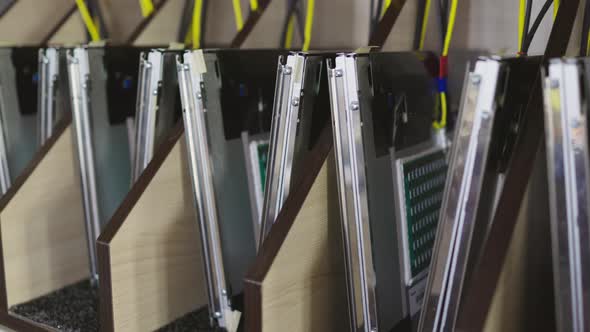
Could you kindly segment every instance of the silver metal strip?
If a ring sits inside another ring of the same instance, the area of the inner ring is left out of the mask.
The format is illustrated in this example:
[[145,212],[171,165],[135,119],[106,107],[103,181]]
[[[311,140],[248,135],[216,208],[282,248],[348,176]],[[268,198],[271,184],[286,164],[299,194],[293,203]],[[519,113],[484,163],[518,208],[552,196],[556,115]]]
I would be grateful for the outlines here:
[[209,312],[220,327],[225,328],[227,324],[227,318],[231,311],[230,302],[228,294],[222,255],[221,251],[217,208],[215,198],[215,189],[213,185],[213,176],[210,161],[208,137],[205,119],[206,110],[203,103],[202,85],[205,68],[203,56],[201,51],[186,52],[181,60],[180,56],[177,63],[180,93],[183,107],[183,113],[190,171],[198,220],[201,232],[209,301]]
[[158,97],[160,93],[159,85],[161,84],[163,75],[163,55],[161,51],[157,50],[153,50],[147,54],[143,53],[140,61],[138,90],[136,110],[135,137],[135,144],[132,171],[132,182],[136,181],[153,157],[158,107]]
[[418,331],[453,331],[458,311],[470,244],[476,218],[477,204],[485,171],[495,112],[495,98],[501,64],[499,61],[489,59],[477,61],[474,72],[468,76],[466,92],[463,97],[460,117],[452,149],[451,160],[441,211],[427,288]]
[[588,210],[589,171],[588,132],[586,112],[582,98],[580,66],[575,60],[559,60],[550,62],[548,75],[544,83],[545,117],[545,129],[548,177],[550,200],[553,262],[557,320],[559,331],[590,331],[590,316],[585,314],[590,306],[590,252],[587,247],[590,240],[590,228]]
[[305,63],[305,56],[300,54],[288,55],[286,64],[282,65],[280,59],[278,68],[271,127],[270,143],[262,217],[262,222],[260,239],[261,243],[268,233],[289,193],[292,175],[293,159],[300,108],[302,87],[304,83]]
[[84,48],[76,48],[68,53],[68,70],[70,91],[71,97],[76,150],[80,173],[87,238],[90,262],[90,266],[91,276],[96,280],[98,279],[97,260],[95,242],[101,230],[101,226],[97,195],[94,150],[92,142],[92,136],[89,109],[89,74],[88,51]]
[[371,244],[364,153],[361,128],[362,124],[358,95],[358,83],[356,71],[356,60],[354,55],[340,55],[336,57],[334,68],[330,63],[328,67],[329,85],[336,157],[338,184],[345,256],[349,307],[349,314],[353,331],[373,332],[378,330],[378,322],[375,291],[376,279],[373,264]]
[[6,112],[6,103],[4,95],[4,90],[0,85],[0,193],[2,194],[6,193],[8,189],[11,185],[11,179],[9,166],[8,161],[8,155],[6,126],[6,122],[4,113]]
[[59,50],[55,48],[39,49],[39,62],[38,115],[38,146],[42,146],[48,138],[52,135],[54,126],[56,121],[56,97],[59,72]]

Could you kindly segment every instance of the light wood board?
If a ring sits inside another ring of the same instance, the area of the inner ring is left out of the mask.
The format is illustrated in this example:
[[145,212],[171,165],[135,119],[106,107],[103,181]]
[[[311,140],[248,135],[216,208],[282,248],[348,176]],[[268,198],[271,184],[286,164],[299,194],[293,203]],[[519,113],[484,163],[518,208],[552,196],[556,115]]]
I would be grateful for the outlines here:
[[88,253],[84,225],[84,217],[81,199],[79,178],[72,147],[72,134],[69,125],[45,156],[0,213],[0,223],[2,238],[2,246],[8,306],[28,301],[89,277]]
[[[108,246],[110,265],[110,285],[101,284],[101,287],[110,287],[112,294],[112,316],[114,331],[147,331],[156,329],[165,325],[185,314],[206,305],[207,299],[201,253],[200,235],[194,212],[192,191],[186,163],[184,136],[180,136],[147,186],[130,210],[110,241],[105,242],[103,233],[99,239],[99,250],[103,246]],[[117,218],[118,211],[111,222],[118,223]],[[142,176],[150,176],[150,171],[146,170]],[[139,186],[146,179],[139,178]],[[125,201],[121,208],[127,209]],[[106,297],[100,301],[110,301]],[[137,194],[132,190],[131,195]]]
[[[339,216],[333,155],[330,152],[330,157],[325,160],[311,188],[262,281],[247,280],[246,283],[259,284],[260,331],[346,331],[348,327],[345,280]],[[252,304],[246,299],[246,305]],[[278,218],[277,223],[283,221]],[[253,332],[251,325],[249,332]],[[273,235],[272,230],[269,236]]]

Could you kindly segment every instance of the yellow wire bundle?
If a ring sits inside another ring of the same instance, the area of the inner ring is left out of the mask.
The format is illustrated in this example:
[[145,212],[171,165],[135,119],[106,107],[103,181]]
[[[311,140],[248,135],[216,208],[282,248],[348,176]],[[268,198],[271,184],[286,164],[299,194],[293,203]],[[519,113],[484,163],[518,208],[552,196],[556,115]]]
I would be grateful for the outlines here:
[[312,32],[313,26],[313,19],[314,11],[315,3],[314,5],[315,0],[308,0],[307,6],[306,17],[304,35],[304,41],[302,49],[304,51],[308,51],[310,46]]
[[520,56],[520,52],[522,51],[522,46],[524,31],[524,27],[526,11],[526,0],[520,0],[519,5],[518,29],[518,56]]
[[150,0],[140,0],[140,6],[143,17],[147,17],[152,14],[154,10],[154,6],[152,1]]
[[250,7],[252,11],[257,11],[258,9],[258,0],[250,0]]
[[[457,7],[458,0],[452,0],[451,5],[447,29],[445,33],[445,38],[443,46],[442,57],[445,58],[448,56],[449,49],[455,24]],[[440,121],[434,121],[432,126],[436,129],[441,129],[446,127],[447,121],[447,114],[448,108],[446,91],[442,90],[444,91],[440,91],[440,100],[441,112]]]
[[90,36],[92,41],[100,41],[101,39],[99,30],[93,20],[85,3],[83,0],[75,0],[79,11],[82,17],[83,21]]
[[237,31],[241,31],[243,27],[243,20],[241,6],[240,0],[232,0],[234,15],[236,27]]
[[426,0],[424,11],[424,14],[422,23],[420,37],[419,46],[418,50],[421,51],[424,49],[424,45],[426,33],[430,12],[431,0]]
[[203,0],[195,0],[195,4],[194,4],[192,21],[191,26],[192,42],[192,46],[194,49],[198,49],[202,46],[200,45],[201,35],[201,24],[202,10]]

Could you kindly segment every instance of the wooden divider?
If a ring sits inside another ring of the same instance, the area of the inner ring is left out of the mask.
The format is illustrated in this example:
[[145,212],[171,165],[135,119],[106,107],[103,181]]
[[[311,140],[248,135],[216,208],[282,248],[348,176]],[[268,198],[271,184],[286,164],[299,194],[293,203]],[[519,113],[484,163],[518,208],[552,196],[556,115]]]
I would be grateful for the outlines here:
[[272,331],[347,331],[348,327],[344,259],[342,251],[339,212],[338,206],[335,167],[332,149],[332,135],[327,129],[305,163],[309,171],[288,197],[277,219],[245,280],[245,319],[247,332]]
[[192,189],[187,166],[184,132],[181,124],[158,150],[152,161],[140,177],[99,238],[97,244],[99,260],[101,329],[105,331],[150,331],[163,326],[186,314],[207,304],[206,284],[204,277],[200,236],[194,210]]
[[68,114],[56,127],[55,133],[39,151],[34,155],[33,159],[7,192],[0,200],[0,240],[1,244],[0,267],[0,324],[15,329],[25,331],[45,330],[45,328],[32,322],[10,315],[7,310],[14,305],[34,299],[85,279],[89,279],[88,251],[84,226],[84,216],[80,192],[79,174],[76,166],[71,125],[71,118]]
[[[100,315],[101,331],[147,331],[156,329],[206,305],[207,301],[198,225],[195,218],[191,185],[186,164],[186,151],[182,123],[158,149],[152,161],[138,180],[98,239]],[[38,298],[90,277],[83,208],[71,124],[69,115],[57,125],[56,132],[42,148],[0,201],[0,325],[21,331],[51,331],[55,329],[9,313],[9,307]]]
[[[278,218],[245,280],[245,332],[272,331],[349,331],[345,280],[335,173],[331,138],[324,136],[318,146],[306,162],[308,172],[287,199]],[[518,331],[523,319],[516,314],[526,311],[527,301],[522,297],[524,285],[521,271],[527,267],[526,253],[527,239],[517,235],[512,241],[511,252],[515,255],[506,262],[492,308],[487,317],[486,332],[499,331]],[[394,332],[410,332],[417,323],[404,320],[395,327]],[[531,224],[523,220],[522,225]]]

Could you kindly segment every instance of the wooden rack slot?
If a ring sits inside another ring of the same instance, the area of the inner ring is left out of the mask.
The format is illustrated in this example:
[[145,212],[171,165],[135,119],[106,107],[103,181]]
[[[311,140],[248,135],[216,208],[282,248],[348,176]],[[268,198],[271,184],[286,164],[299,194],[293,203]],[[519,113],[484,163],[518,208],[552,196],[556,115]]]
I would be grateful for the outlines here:
[[71,116],[64,117],[57,126],[54,134],[40,150],[34,155],[33,159],[0,201],[0,241],[1,245],[0,266],[0,324],[18,330],[46,330],[40,325],[9,314],[8,309],[14,305],[29,301],[85,279],[89,279],[88,251],[84,226],[84,216],[80,192],[79,174],[76,166],[71,125]]
[[97,246],[99,260],[101,329],[105,331],[147,331],[159,328],[190,312],[197,310],[207,304],[206,284],[204,278],[199,229],[195,217],[192,188],[186,161],[186,151],[183,128],[181,124],[156,153],[152,161],[135,184],[98,239]]
[[340,220],[337,197],[335,165],[332,150],[332,136],[330,130],[325,130],[322,137],[304,164],[309,171],[288,197],[277,219],[245,280],[245,319],[247,332],[272,331],[347,331],[348,326],[344,262],[341,241]]

